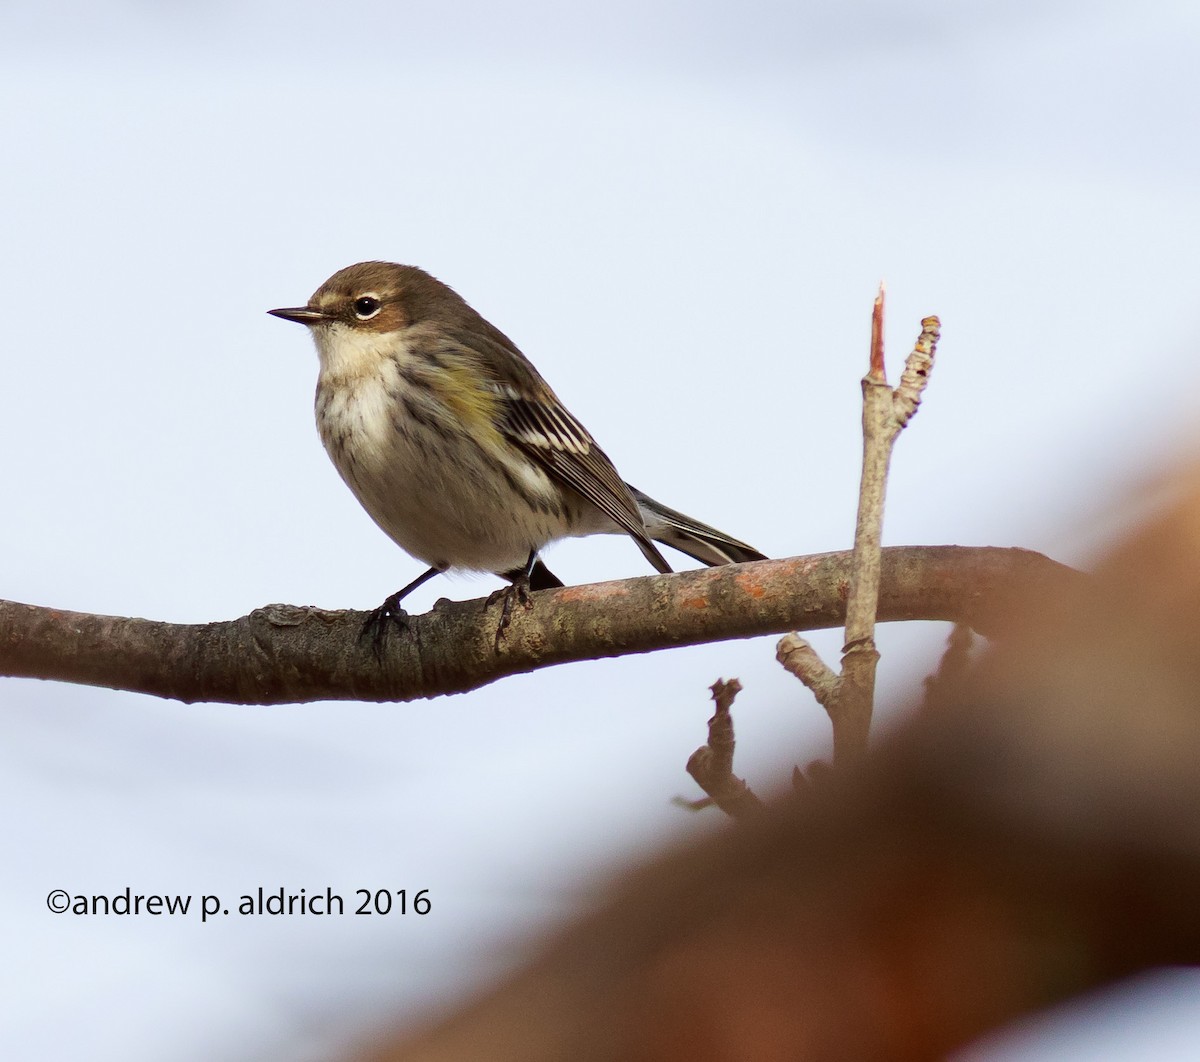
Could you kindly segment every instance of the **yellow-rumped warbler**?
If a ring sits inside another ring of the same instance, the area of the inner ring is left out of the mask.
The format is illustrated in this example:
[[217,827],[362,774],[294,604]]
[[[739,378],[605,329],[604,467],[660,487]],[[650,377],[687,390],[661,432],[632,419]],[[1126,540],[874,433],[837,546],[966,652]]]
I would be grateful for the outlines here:
[[540,589],[564,585],[539,560],[540,548],[562,537],[627,532],[659,573],[672,571],[652,540],[667,544],[709,565],[765,559],[755,549],[657,502],[623,482],[585,428],[567,410],[516,346],[447,286],[417,267],[366,261],[338,271],[316,290],[305,307],[273,309],[270,314],[309,326],[321,361],[314,408],[320,437],[339,473],[375,522],[408,553],[430,566],[429,570],[387,599],[378,614],[397,616],[401,598],[433,576],[452,568],[494,572],[523,588]]

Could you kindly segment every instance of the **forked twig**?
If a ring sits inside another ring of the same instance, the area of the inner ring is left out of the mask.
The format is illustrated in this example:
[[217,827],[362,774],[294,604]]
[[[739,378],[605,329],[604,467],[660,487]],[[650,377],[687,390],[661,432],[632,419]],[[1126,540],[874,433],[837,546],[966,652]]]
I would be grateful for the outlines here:
[[873,309],[869,371],[863,379],[863,462],[850,583],[846,611],[846,634],[840,674],[836,674],[820,660],[810,643],[795,634],[785,635],[777,645],[777,659],[809,688],[829,714],[833,728],[835,763],[845,763],[861,757],[866,752],[872,715],[878,654],[874,636],[880,584],[882,526],[888,469],[895,440],[917,410],[931,370],[941,325],[935,316],[922,320],[922,331],[906,362],[899,386],[894,390],[888,385],[885,374],[883,332],[885,291],[881,284]]

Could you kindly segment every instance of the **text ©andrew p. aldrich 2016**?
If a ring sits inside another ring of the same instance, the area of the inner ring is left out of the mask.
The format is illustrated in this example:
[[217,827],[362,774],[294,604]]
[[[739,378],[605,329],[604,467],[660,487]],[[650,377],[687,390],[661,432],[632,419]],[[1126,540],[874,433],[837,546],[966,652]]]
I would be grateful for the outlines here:
[[269,891],[260,886],[255,892],[241,894],[233,907],[228,906],[216,894],[202,894],[197,904],[192,894],[135,894],[130,887],[112,893],[74,894],[62,889],[51,890],[46,897],[47,908],[53,913],[97,916],[116,915],[183,916],[198,912],[202,923],[213,917],[234,914],[245,916],[270,915],[373,915],[406,914],[427,915],[432,910],[428,888],[419,890],[358,889],[353,893],[358,905],[350,911],[342,896],[330,887],[310,893],[302,887],[298,893],[288,893],[285,888]]

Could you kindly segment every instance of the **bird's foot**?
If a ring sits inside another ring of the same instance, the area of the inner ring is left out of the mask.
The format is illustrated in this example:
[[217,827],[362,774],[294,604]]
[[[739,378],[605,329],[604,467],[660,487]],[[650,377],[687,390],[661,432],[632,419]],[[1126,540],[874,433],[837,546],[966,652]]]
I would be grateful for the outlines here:
[[388,632],[393,625],[403,632],[409,629],[409,614],[399,603],[405,591],[399,591],[389,596],[378,608],[368,614],[359,635],[359,642],[370,639],[375,657],[381,663]]
[[514,579],[511,584],[492,593],[487,600],[488,607],[502,600],[501,614],[495,636],[494,645],[497,652],[511,623],[512,614],[515,602],[528,611],[533,608],[528,577]]

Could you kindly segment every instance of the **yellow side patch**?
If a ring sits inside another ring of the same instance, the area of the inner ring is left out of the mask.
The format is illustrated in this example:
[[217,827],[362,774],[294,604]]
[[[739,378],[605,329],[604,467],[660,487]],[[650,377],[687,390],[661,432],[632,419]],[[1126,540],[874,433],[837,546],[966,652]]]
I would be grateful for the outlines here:
[[463,366],[449,365],[443,373],[430,374],[425,378],[442,403],[454,413],[456,417],[469,427],[472,434],[478,442],[496,450],[504,449],[502,435],[496,426],[500,397],[495,391],[485,386],[476,373]]

